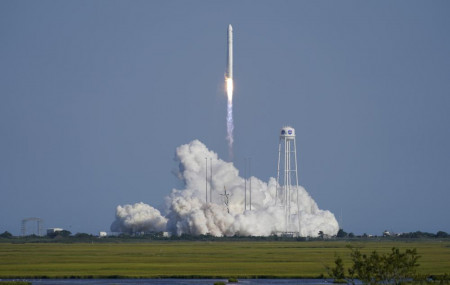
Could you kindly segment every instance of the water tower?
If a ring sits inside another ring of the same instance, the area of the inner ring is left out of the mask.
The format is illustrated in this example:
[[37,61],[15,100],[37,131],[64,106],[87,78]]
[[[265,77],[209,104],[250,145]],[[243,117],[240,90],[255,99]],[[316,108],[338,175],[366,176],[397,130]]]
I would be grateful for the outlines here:
[[285,219],[285,234],[299,235],[300,231],[299,206],[298,179],[296,146],[295,133],[295,129],[289,126],[281,128],[279,139],[278,164],[277,171],[277,180],[276,205],[284,209]]

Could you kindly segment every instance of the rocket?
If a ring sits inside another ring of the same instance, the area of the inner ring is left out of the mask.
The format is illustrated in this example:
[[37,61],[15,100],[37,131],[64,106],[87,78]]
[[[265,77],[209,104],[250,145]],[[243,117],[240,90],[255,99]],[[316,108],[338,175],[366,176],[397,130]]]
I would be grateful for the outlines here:
[[232,148],[234,139],[233,138],[233,131],[234,127],[233,118],[233,33],[231,23],[228,27],[227,36],[227,64],[225,76],[225,83],[227,98],[227,118],[226,116],[227,122],[227,138],[229,149],[230,159],[233,154]]
[[228,46],[227,51],[227,63],[226,78],[228,78],[232,79],[233,77],[233,30],[231,24],[228,26],[227,37],[227,42]]

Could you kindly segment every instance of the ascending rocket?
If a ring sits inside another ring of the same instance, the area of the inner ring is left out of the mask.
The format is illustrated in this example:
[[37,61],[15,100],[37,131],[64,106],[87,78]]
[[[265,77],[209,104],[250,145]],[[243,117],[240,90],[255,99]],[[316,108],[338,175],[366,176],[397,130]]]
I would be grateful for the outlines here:
[[227,118],[226,116],[227,122],[227,137],[229,149],[230,158],[232,158],[233,154],[232,148],[234,139],[233,138],[234,123],[233,122],[233,33],[231,23],[228,27],[227,36],[227,41],[228,45],[227,52],[227,65],[225,77],[225,83],[227,98]]
[[227,38],[228,45],[227,58],[227,63],[226,78],[228,78],[232,79],[233,77],[233,33],[231,23],[228,27]]

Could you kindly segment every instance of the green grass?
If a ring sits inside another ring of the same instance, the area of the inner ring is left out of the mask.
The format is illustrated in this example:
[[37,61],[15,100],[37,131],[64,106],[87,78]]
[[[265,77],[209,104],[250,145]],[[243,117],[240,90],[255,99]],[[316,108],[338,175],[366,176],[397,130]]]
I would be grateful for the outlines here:
[[438,275],[450,272],[450,241],[406,242],[344,242],[334,241],[312,242],[240,242],[162,242],[140,243],[110,243],[94,244],[88,243],[68,244],[50,243],[42,244],[38,243],[16,244],[0,243],[0,278],[162,278],[166,277],[193,278],[291,278],[316,278],[326,273],[325,266],[333,263],[335,254],[340,254],[347,266],[349,251],[345,246],[350,244],[354,247],[359,247],[364,252],[372,251],[387,252],[394,246],[403,250],[407,248],[417,248],[420,258],[418,271],[422,274],[433,274]]

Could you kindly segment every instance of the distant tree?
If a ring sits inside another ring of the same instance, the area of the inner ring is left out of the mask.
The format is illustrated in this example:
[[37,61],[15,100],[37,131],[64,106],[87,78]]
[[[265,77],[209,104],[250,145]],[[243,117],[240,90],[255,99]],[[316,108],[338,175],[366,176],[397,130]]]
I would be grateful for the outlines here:
[[435,234],[426,232],[416,231],[417,232],[404,233],[400,235],[400,237],[405,238],[435,238],[436,236]]
[[437,238],[445,238],[449,237],[449,234],[446,232],[442,231],[438,231],[436,235]]
[[350,232],[348,235],[348,237],[353,238],[355,237],[354,233]]
[[339,229],[338,233],[337,233],[336,237],[340,238],[344,238],[348,236],[347,231],[346,233],[343,229]]
[[80,239],[84,238],[88,238],[92,237],[92,235],[85,233],[77,233],[73,236],[76,238],[80,238]]
[[0,234],[0,238],[12,238],[13,236],[12,234],[7,231],[3,232],[5,233]]
[[323,239],[324,237],[324,232],[323,231],[319,231],[318,234],[319,238]]
[[179,236],[174,236],[176,235],[172,236],[175,238],[173,239],[186,240],[195,240],[199,238],[195,236],[190,234],[184,233]]
[[48,234],[48,236],[52,238],[56,238],[67,237],[71,235],[71,232],[66,230],[61,230],[63,231],[58,231],[51,233]]

